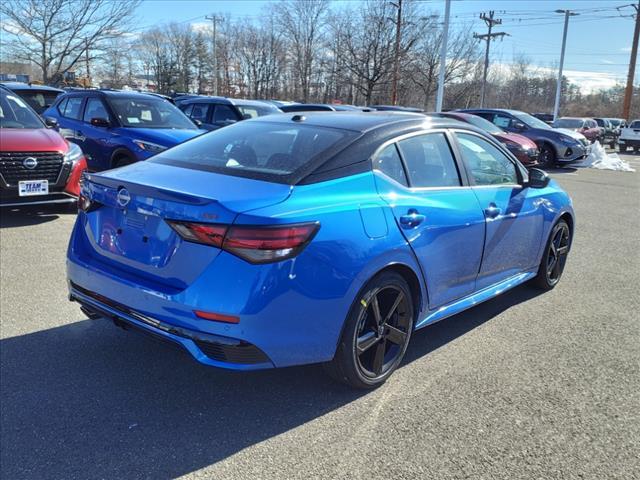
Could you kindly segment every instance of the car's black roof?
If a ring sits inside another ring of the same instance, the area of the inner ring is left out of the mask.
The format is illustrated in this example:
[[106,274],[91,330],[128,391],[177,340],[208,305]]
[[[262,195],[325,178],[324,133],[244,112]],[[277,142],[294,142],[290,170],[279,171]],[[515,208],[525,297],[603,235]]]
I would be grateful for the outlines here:
[[325,111],[291,112],[263,117],[260,117],[259,121],[278,122],[293,122],[298,121],[307,125],[320,127],[335,128],[363,133],[375,129],[398,124],[411,125],[415,124],[416,126],[426,122],[434,122],[438,119],[432,119],[421,114],[405,112],[388,111],[380,112],[364,112],[353,110],[355,111]]
[[526,113],[522,111],[510,109],[492,108],[472,108],[468,109],[459,109],[453,111],[470,113],[477,112],[482,112],[501,113],[505,113],[513,115],[515,114]]
[[34,90],[55,92],[59,93],[63,93],[63,90],[57,88],[44,85],[35,85],[19,82],[12,82],[8,81],[6,82],[0,82],[0,84],[7,88],[11,90]]
[[432,117],[417,113],[394,111],[379,111],[371,112],[349,111],[336,112],[326,111],[307,112],[274,114],[250,120],[247,122],[294,123],[302,123],[312,127],[341,129],[359,133],[358,138],[343,150],[302,172],[299,177],[293,179],[293,183],[311,183],[354,173],[370,167],[368,160],[381,144],[402,134],[441,128],[454,128],[472,131],[488,137],[487,133],[470,124],[449,118]]

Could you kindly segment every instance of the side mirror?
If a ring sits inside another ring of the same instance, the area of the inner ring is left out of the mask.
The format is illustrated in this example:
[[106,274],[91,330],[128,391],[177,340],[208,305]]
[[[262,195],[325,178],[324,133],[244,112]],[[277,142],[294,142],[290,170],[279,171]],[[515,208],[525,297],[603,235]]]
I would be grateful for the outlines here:
[[192,121],[199,129],[202,125],[202,121],[201,121],[197,119],[192,119]]
[[547,187],[550,181],[550,178],[546,172],[540,169],[536,168],[531,168],[528,173],[529,173],[529,179],[526,185],[531,188],[537,188],[539,189]]
[[516,122],[513,124],[513,128],[517,130],[521,131],[526,129],[526,125],[524,123],[520,122]]
[[97,127],[106,128],[110,127],[110,123],[108,119],[98,117],[96,118],[92,118],[90,122],[92,126]]
[[59,125],[57,120],[55,118],[51,117],[46,117],[44,120],[44,122],[47,128],[51,128],[54,129],[58,128]]

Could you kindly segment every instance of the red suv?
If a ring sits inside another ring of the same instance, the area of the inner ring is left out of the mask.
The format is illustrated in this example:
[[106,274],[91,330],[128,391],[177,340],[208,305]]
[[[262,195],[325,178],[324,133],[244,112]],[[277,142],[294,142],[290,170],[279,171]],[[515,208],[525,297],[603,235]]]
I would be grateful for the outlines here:
[[55,130],[46,126],[38,115],[17,95],[4,87],[0,87],[0,206],[21,206],[35,204],[74,202],[79,194],[79,183],[82,173],[86,168],[86,161],[80,147],[67,141]]
[[567,117],[563,117],[555,120],[552,125],[555,128],[567,129],[575,131],[582,134],[592,143],[598,141],[602,144],[604,144],[604,129],[599,127],[597,123],[594,119],[588,118]]

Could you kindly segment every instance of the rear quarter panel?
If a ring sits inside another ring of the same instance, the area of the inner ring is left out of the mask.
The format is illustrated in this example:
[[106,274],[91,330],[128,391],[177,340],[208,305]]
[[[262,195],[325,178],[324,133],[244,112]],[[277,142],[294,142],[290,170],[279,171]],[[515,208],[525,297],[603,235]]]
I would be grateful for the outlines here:
[[[307,327],[300,332],[300,338],[290,340],[308,344],[310,329],[323,349],[315,355],[327,360],[332,358],[350,307],[360,290],[379,271],[392,264],[405,264],[421,279],[420,270],[413,253],[397,227],[393,215],[377,193],[372,172],[310,185],[294,187],[291,195],[286,201],[279,204],[241,214],[234,223],[251,224],[295,223],[318,221],[321,226],[313,240],[300,255],[290,260],[271,265],[271,269],[280,271],[269,273],[280,280],[252,294],[254,298],[240,301],[255,311],[242,314],[256,314],[263,308],[273,308],[276,303],[283,313],[279,318],[269,314],[270,321],[275,321],[274,330],[282,332],[288,322],[305,323]],[[426,300],[426,291],[421,291],[421,298]],[[279,358],[287,355],[283,351]]]

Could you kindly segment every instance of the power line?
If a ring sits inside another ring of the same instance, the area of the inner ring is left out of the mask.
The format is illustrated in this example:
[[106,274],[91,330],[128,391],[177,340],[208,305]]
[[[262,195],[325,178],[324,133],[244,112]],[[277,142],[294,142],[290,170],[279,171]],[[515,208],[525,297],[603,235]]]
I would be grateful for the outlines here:
[[494,38],[503,38],[508,33],[502,32],[492,32],[493,25],[500,25],[503,21],[494,17],[495,11],[490,11],[488,17],[484,12],[479,17],[487,23],[488,30],[487,34],[478,34],[474,32],[473,36],[474,38],[487,41],[486,42],[485,61],[484,62],[483,79],[481,93],[480,108],[484,107],[486,89],[487,71],[488,73],[490,44]]

